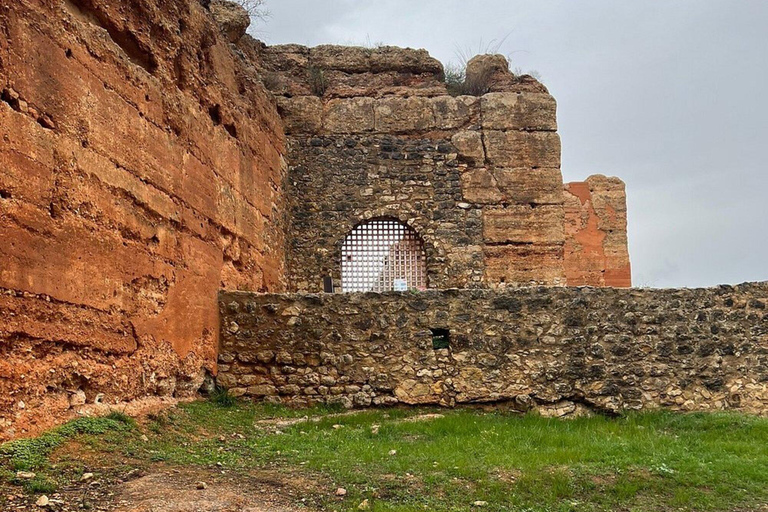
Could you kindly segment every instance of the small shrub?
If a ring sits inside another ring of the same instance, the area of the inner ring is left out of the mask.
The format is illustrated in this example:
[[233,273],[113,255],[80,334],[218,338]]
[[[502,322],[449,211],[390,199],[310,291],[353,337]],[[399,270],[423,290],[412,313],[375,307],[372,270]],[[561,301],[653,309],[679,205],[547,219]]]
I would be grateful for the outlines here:
[[244,8],[247,12],[250,17],[263,21],[265,21],[270,15],[269,11],[264,8],[264,0],[236,0],[236,2]]
[[322,97],[327,90],[328,85],[328,81],[325,75],[325,71],[323,68],[315,66],[310,66],[308,69],[308,79],[311,90],[317,96]]
[[211,394],[210,396],[210,400],[217,405],[221,407],[227,408],[232,407],[237,404],[237,400],[234,396],[230,395],[227,389],[217,386]]
[[28,492],[36,494],[47,494],[55,492],[57,489],[57,485],[52,481],[44,477],[38,476],[22,484]]
[[466,67],[452,63],[448,63],[445,67],[444,72],[444,81],[450,95],[457,96],[464,94],[464,86],[466,74]]
[[120,411],[112,411],[104,418],[111,420],[133,427],[135,426],[135,420],[126,414]]

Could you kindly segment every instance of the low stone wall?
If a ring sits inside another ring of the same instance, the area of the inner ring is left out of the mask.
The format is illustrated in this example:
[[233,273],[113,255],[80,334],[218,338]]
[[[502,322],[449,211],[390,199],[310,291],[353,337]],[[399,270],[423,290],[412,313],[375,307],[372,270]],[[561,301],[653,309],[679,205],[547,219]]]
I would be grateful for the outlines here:
[[706,289],[671,290],[571,288],[527,288],[508,290],[452,290],[386,294],[266,295],[224,291],[220,296],[221,338],[218,382],[236,395],[300,405],[317,402],[339,402],[348,407],[398,404],[436,404],[451,406],[462,403],[507,402],[522,410],[537,408],[548,414],[565,415],[585,407],[606,412],[663,407],[680,410],[738,409],[761,413],[768,410],[768,282]]

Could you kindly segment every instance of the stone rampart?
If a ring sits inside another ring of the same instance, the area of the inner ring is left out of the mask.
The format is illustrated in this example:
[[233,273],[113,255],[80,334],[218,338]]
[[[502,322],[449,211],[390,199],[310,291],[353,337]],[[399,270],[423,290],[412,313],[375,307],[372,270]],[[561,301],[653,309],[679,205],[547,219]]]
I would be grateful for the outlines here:
[[469,403],[506,402],[522,410],[537,409],[547,414],[566,415],[584,407],[606,412],[664,407],[684,411],[732,409],[768,413],[768,282],[703,289],[675,290],[541,287],[510,290],[455,290],[380,294],[266,295],[232,292],[220,293],[221,339],[218,382],[236,395],[300,405],[317,402],[343,403],[346,407],[399,404],[438,404],[446,406]]

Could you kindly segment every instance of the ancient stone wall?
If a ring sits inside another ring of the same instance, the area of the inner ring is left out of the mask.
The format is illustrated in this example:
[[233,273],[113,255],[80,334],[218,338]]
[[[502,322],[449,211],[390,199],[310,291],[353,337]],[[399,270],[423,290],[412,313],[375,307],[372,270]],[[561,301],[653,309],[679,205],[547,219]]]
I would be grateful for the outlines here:
[[289,138],[289,184],[286,192],[291,204],[288,270],[291,290],[321,291],[323,275],[340,279],[341,246],[346,235],[360,222],[375,218],[395,218],[412,226],[426,242],[429,288],[470,287],[530,284],[566,284],[563,259],[564,218],[559,136],[556,131],[556,103],[545,87],[530,77],[516,77],[509,72],[505,59],[488,55],[471,62],[467,73],[485,87],[471,95],[450,96],[443,80],[443,66],[424,51],[385,47],[375,49],[323,46],[311,49],[295,45],[266,47],[246,38],[240,42],[242,51],[262,70],[267,85],[276,94]]
[[624,183],[617,178],[610,178],[600,175],[590,176],[586,181],[566,184],[565,189],[565,270],[568,286],[631,287],[631,269],[628,251],[626,194]]
[[731,409],[765,413],[768,408],[768,282],[706,289],[655,290],[642,289],[542,287],[507,290],[454,290],[381,294],[265,295],[223,292],[220,296],[222,338],[218,381],[236,395],[295,404],[326,402],[355,406],[403,404],[439,404],[449,406],[465,403],[506,402],[522,410],[537,408],[548,414],[565,415],[582,407],[608,412],[663,407],[685,411]]
[[[282,127],[271,96],[261,86],[251,66],[237,58],[207,10],[196,0],[74,0],[52,1],[16,0],[0,4],[0,361],[0,440],[28,433],[71,415],[82,402],[127,400],[149,394],[184,395],[197,391],[205,369],[214,370],[219,324],[215,297],[220,288],[279,291],[283,288],[284,257]],[[246,29],[242,27],[225,35],[234,40]]]

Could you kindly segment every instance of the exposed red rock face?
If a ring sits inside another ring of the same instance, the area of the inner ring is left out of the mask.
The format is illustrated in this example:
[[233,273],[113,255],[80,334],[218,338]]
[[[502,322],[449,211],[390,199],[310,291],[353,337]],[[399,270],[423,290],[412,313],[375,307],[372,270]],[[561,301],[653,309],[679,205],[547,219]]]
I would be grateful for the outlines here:
[[585,182],[568,183],[565,187],[565,269],[568,286],[631,287],[631,271],[627,240],[627,214],[625,185],[620,179],[598,175],[589,177]]
[[218,334],[217,291],[222,288],[274,291],[283,290],[284,238],[282,227],[283,133],[273,100],[252,72],[234,53],[207,10],[197,0],[68,0],[52,2],[17,0],[0,5],[0,138],[0,428],[0,440],[32,432],[73,414],[81,402],[128,400],[150,394],[183,396],[197,391],[205,370],[214,371]]

